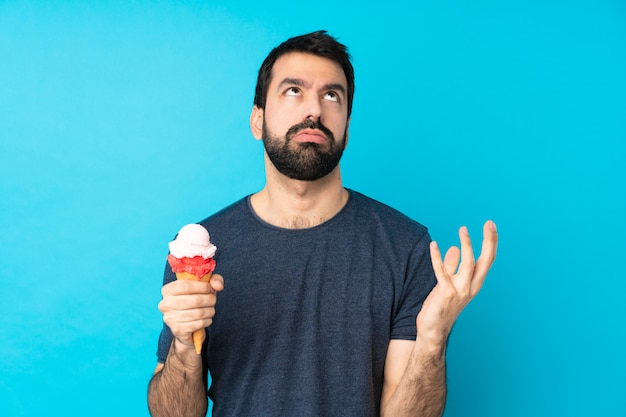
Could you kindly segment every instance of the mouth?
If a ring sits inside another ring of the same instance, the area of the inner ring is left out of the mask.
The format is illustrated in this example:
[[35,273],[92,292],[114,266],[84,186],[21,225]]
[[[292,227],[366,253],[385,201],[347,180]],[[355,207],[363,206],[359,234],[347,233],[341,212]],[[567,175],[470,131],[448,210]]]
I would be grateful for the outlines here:
[[294,135],[293,138],[294,141],[303,143],[307,142],[311,143],[322,144],[326,143],[328,140],[325,134],[320,131],[316,129],[303,129]]

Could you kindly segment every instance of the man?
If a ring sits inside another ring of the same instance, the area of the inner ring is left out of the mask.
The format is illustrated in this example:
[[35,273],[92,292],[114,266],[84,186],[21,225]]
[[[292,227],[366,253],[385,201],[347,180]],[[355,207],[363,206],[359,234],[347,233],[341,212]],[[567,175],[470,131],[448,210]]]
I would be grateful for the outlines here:
[[[214,403],[213,414],[220,416],[441,416],[446,399],[445,358],[447,339],[458,314],[478,292],[495,257],[498,236],[493,221],[486,222],[481,256],[475,263],[467,228],[460,228],[461,249],[451,248],[443,259],[424,227],[394,210],[363,195],[343,187],[338,163],[347,143],[354,84],[353,70],[346,48],[323,31],[289,39],[269,53],[260,70],[250,124],[253,136],[265,144],[266,183],[263,189],[202,221],[217,247],[217,272],[209,283],[176,280],[167,267],[160,306],[165,324],[159,343],[158,364],[148,390],[149,407],[153,416],[204,416],[207,411],[207,369],[212,379],[209,395]],[[195,354],[191,333],[206,326],[207,334],[202,355]]]

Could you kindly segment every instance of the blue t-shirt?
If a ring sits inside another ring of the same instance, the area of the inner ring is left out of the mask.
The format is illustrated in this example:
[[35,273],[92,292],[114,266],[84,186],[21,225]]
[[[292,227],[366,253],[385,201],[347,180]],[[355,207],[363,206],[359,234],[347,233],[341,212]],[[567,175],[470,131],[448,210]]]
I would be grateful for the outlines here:
[[[248,196],[201,222],[209,230],[212,242],[217,246],[216,272],[224,276],[225,289],[219,293],[213,323],[208,329],[203,355],[211,375],[210,397],[214,416],[359,416],[378,416],[382,389],[384,364],[390,339],[415,339],[416,333],[415,320],[424,300],[436,283],[429,255],[430,238],[425,227],[387,206],[350,189],[350,197],[346,205],[337,215],[320,225],[305,229],[283,229],[264,222],[253,212]],[[158,361],[165,362],[172,336],[165,325],[159,341]],[[174,280],[175,276],[167,265],[163,283]]]

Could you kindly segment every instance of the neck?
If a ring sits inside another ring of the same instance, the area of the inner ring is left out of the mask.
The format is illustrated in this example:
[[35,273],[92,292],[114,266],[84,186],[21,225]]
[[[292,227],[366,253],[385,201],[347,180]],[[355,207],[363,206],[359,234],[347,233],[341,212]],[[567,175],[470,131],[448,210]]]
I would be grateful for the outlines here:
[[257,215],[270,224],[280,227],[294,229],[300,229],[313,227],[325,222],[337,214],[344,206],[348,199],[348,192],[343,188],[339,166],[325,177],[315,181],[303,181],[290,179],[277,172],[273,166],[266,166],[267,181],[265,187],[251,197],[251,204]]

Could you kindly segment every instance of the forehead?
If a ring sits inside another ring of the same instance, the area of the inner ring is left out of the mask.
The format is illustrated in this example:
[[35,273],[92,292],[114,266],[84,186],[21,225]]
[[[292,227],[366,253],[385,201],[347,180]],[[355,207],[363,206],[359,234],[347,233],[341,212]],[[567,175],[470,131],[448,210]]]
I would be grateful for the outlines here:
[[347,80],[344,72],[341,66],[332,60],[307,53],[295,52],[290,52],[278,58],[275,63],[272,69],[272,78],[270,84],[270,88],[277,85],[287,78],[302,79],[307,81],[313,84],[317,83],[322,84],[340,84],[347,90]]

